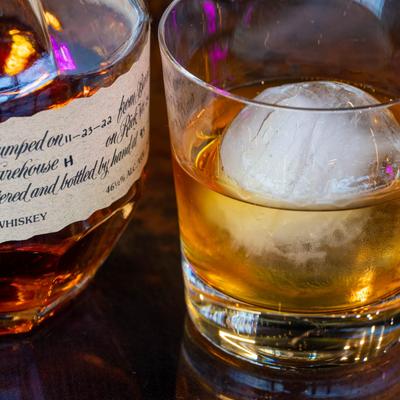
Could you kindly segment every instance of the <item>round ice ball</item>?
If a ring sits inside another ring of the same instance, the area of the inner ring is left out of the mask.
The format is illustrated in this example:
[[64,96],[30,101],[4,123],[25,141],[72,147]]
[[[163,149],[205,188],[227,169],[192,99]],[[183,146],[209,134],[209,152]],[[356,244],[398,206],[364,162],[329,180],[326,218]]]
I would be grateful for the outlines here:
[[[243,109],[226,131],[222,140],[220,153],[223,176],[233,181],[239,188],[273,202],[294,207],[340,205],[356,201],[388,188],[398,179],[400,160],[400,126],[390,111],[382,107],[370,107],[378,104],[377,99],[359,88],[339,82],[315,81],[310,82],[287,84],[266,89],[255,99],[261,102],[282,106],[281,108],[250,105]],[[364,109],[351,110],[360,107]]]

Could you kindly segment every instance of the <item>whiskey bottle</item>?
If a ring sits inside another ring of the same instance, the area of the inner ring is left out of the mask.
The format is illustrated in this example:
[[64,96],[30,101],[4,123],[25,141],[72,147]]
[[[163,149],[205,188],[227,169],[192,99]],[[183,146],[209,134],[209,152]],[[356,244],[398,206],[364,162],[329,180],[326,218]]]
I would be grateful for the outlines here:
[[130,219],[141,192],[144,167],[148,158],[149,136],[149,21],[142,0],[9,0],[0,2],[0,334],[27,332],[83,289],[109,254]]

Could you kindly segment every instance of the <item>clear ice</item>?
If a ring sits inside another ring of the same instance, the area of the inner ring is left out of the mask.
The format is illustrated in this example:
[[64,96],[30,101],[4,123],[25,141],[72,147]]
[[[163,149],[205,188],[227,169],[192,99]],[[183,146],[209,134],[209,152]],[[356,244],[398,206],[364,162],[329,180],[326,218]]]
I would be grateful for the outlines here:
[[[333,205],[338,202],[350,201],[359,197],[389,186],[397,178],[398,168],[397,164],[400,160],[400,127],[390,111],[383,108],[374,110],[319,112],[268,108],[248,106],[235,119],[224,135],[220,153],[223,170],[223,174],[232,180],[241,188],[249,192],[283,204],[295,206]],[[270,88],[261,93],[256,99],[261,102],[282,106],[306,109],[350,109],[356,107],[369,106],[379,103],[375,98],[362,90],[344,83],[318,81],[291,84]]]
[[[291,208],[334,208],[341,204],[350,204],[364,196],[372,196],[390,186],[398,177],[398,163],[400,159],[400,127],[391,112],[384,108],[342,112],[325,112],[299,111],[248,106],[239,114],[226,131],[222,140],[220,152],[222,179],[233,182],[250,196],[254,195]],[[329,248],[339,248],[361,236],[365,226],[372,219],[371,209],[350,210],[339,212],[293,212],[264,207],[241,206],[235,201],[222,203],[216,195],[208,212],[210,217],[222,228],[227,231],[238,245],[247,249],[248,254],[258,255],[273,253],[299,265],[314,263],[320,264],[326,261]],[[377,100],[365,92],[347,84],[321,81],[286,85],[267,89],[256,98],[260,101],[290,107],[320,109],[352,108],[377,104]]]

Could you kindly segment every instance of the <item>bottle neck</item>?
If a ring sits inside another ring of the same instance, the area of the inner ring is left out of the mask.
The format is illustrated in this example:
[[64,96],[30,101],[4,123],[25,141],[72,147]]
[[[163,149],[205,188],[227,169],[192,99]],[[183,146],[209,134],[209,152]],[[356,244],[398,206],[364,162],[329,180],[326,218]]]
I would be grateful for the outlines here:
[[0,19],[7,20],[15,20],[26,29],[34,33],[37,44],[40,48],[49,52],[51,51],[50,42],[45,19],[45,14],[40,0],[8,0],[6,1],[0,2]]
[[27,90],[31,91],[37,86],[42,86],[57,75],[57,70],[54,63],[51,45],[44,12],[40,0],[9,0],[0,2],[0,102],[6,101],[22,94]]

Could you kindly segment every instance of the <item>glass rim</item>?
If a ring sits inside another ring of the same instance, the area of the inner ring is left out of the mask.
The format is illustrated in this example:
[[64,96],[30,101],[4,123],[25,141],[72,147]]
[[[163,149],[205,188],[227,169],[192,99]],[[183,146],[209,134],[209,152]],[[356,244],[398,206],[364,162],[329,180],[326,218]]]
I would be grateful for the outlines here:
[[[166,42],[166,24],[173,11],[178,4],[187,0],[173,0],[164,12],[160,21],[158,29],[158,38],[162,55],[166,57],[175,70],[193,83],[201,87],[212,94],[219,96],[250,106],[255,106],[268,109],[302,112],[331,113],[350,113],[360,111],[372,111],[391,107],[400,104],[400,97],[386,102],[380,102],[376,104],[355,107],[333,108],[315,108],[297,107],[275,104],[247,98],[233,93],[231,91],[220,88],[205,81],[192,73],[180,63],[172,53]],[[338,80],[337,82],[346,83]],[[330,82],[336,82],[334,80]]]

